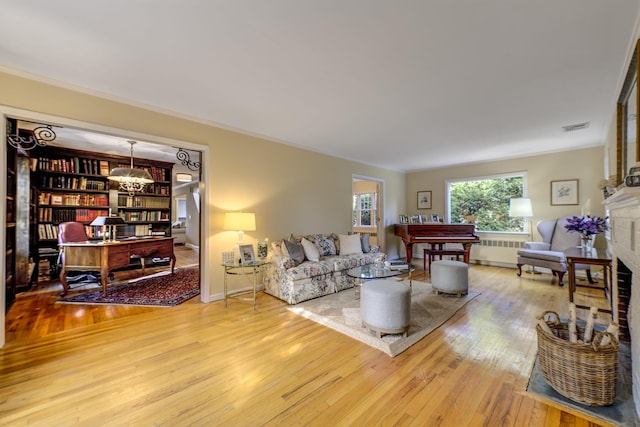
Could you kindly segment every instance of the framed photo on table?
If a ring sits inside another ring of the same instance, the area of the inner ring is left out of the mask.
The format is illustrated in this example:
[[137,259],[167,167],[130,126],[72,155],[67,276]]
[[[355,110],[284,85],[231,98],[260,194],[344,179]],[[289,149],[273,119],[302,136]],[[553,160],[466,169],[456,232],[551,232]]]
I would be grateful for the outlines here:
[[239,245],[240,255],[240,260],[242,264],[250,264],[254,262],[255,261],[255,257],[253,245]]
[[417,208],[420,209],[431,209],[432,207],[432,192],[430,191],[421,191],[417,192]]
[[571,179],[573,180],[551,181],[551,205],[579,205],[579,200],[578,196],[579,192],[579,183],[578,179]]

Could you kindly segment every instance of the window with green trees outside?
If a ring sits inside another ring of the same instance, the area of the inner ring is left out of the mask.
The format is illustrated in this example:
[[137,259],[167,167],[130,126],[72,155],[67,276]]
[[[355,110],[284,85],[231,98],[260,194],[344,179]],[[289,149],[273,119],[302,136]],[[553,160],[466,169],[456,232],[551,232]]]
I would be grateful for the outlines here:
[[524,188],[527,176],[523,173],[494,176],[452,181],[447,181],[448,209],[450,224],[475,223],[478,231],[506,232],[528,232],[528,223],[523,217],[509,217],[510,198],[524,197]]

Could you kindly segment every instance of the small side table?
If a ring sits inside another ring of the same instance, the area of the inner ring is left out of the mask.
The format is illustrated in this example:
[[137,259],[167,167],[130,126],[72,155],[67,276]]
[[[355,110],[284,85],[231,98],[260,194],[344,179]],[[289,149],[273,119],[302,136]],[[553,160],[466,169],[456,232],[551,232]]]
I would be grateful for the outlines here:
[[[613,314],[613,304],[611,292],[612,282],[612,262],[611,257],[606,249],[594,249],[583,252],[582,247],[571,247],[564,251],[567,263],[568,277],[569,284],[568,289],[570,302],[574,302],[574,294],[577,287],[582,287],[599,290],[603,291],[610,305],[610,309],[605,309],[599,308],[599,311],[605,312]],[[576,284],[575,266],[577,264],[598,265],[603,267],[603,287]],[[576,304],[577,308],[589,309],[590,307]]]
[[221,264],[224,268],[224,297],[225,307],[227,307],[227,299],[231,296],[228,292],[228,282],[227,280],[229,275],[240,275],[245,276],[252,275],[253,299],[253,311],[256,307],[257,287],[257,276],[264,268],[267,262],[258,260],[251,263],[242,264],[238,263],[228,264]]

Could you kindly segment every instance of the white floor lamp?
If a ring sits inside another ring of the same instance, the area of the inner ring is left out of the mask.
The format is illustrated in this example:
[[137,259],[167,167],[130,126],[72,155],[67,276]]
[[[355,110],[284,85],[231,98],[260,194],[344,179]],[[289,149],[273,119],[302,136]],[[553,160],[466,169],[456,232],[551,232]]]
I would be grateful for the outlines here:
[[[511,198],[510,200],[509,217],[522,217],[527,232],[529,237],[529,240],[533,240],[533,235],[529,220],[533,215],[531,199],[529,198]],[[530,266],[529,271],[531,273],[536,273],[534,267]]]

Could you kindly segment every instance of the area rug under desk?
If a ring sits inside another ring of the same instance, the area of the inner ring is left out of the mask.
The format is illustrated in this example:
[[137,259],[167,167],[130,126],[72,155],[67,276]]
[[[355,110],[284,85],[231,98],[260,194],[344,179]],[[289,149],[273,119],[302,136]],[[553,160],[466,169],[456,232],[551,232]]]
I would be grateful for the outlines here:
[[458,298],[451,296],[437,295],[430,283],[413,281],[411,300],[411,322],[408,336],[404,337],[400,334],[385,335],[381,338],[377,338],[374,333],[362,326],[360,314],[360,300],[355,298],[354,289],[348,289],[340,292],[297,304],[287,308],[292,312],[310,319],[384,352],[393,357],[401,353],[436,329],[454,315],[457,311],[481,293],[469,291],[468,295]]
[[62,298],[59,303],[86,304],[117,304],[151,306],[175,306],[199,294],[200,290],[199,270],[195,268],[176,269],[173,274],[168,271],[158,273],[152,276],[129,281],[128,283],[107,287],[107,296],[103,298],[102,289],[98,290],[71,295]]
[[569,413],[583,417],[593,422],[607,426],[634,427],[640,426],[640,421],[636,413],[632,395],[631,370],[631,353],[630,348],[626,343],[621,343],[619,349],[618,379],[616,385],[616,396],[612,405],[604,406],[590,406],[581,404],[563,396],[554,390],[545,380],[537,356],[532,371],[526,391],[521,393],[528,397]]

